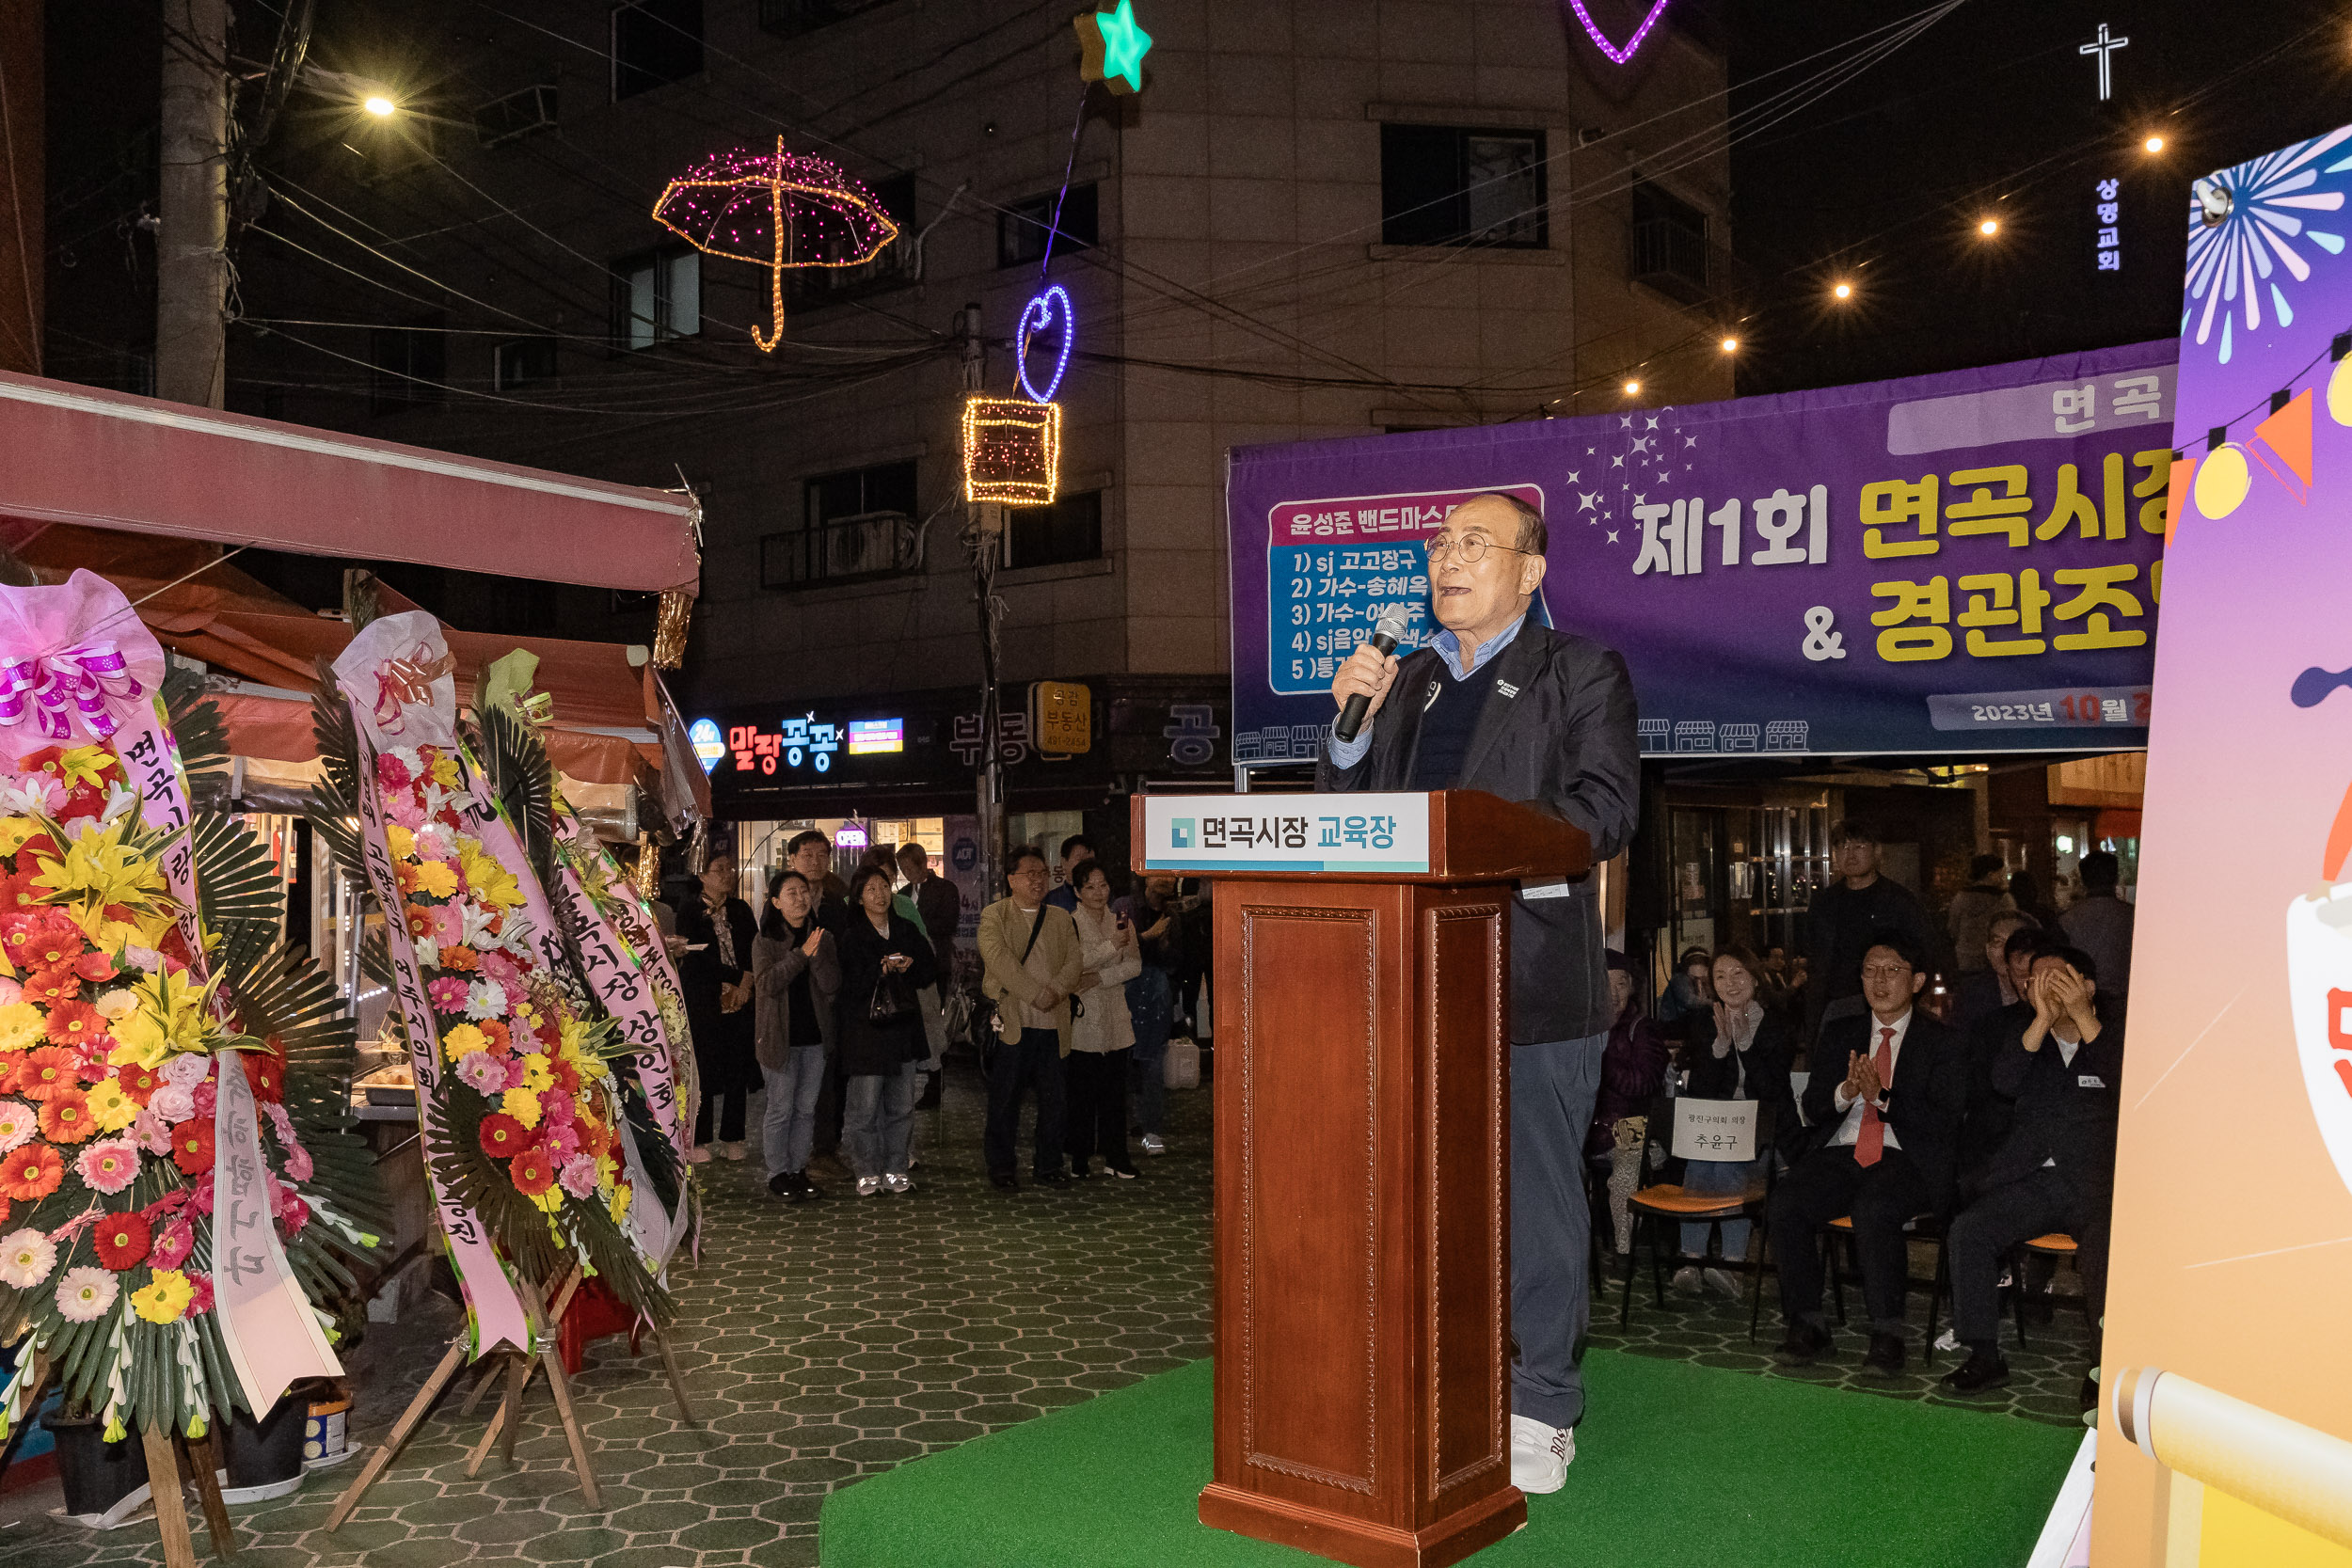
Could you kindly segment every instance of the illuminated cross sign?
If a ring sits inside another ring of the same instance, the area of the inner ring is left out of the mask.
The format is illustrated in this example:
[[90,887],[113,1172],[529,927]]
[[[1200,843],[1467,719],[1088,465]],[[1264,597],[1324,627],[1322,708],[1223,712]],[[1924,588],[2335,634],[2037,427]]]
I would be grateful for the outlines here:
[[2110,38],[2108,24],[2102,22],[2099,25],[2096,40],[2079,46],[2078,55],[2097,56],[2098,98],[2102,103],[2111,98],[2111,53],[2130,44],[2128,38]]

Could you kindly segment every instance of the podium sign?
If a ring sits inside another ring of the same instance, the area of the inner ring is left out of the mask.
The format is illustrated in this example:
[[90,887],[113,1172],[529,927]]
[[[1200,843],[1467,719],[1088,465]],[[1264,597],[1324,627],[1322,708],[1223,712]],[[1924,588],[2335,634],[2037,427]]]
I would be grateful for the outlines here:
[[1429,795],[1400,793],[1315,796],[1143,796],[1144,832],[1136,840],[1139,870],[1199,873],[1245,871],[1423,873],[1428,870]]
[[1130,811],[1136,870],[1202,876],[1214,880],[1216,1097],[1215,1468],[1199,1508],[1203,1523],[1367,1568],[1443,1568],[1523,1524],[1526,1500],[1510,1483],[1508,1448],[1508,920],[1513,882],[1586,873],[1590,845],[1576,827],[1474,791],[1438,794],[1136,797]]

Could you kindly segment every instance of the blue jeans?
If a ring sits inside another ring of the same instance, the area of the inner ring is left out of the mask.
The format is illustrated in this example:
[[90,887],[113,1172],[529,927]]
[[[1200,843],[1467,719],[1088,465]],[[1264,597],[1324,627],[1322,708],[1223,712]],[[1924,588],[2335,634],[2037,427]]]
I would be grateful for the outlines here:
[[1593,1117],[1607,1034],[1510,1047],[1512,1326],[1519,1354],[1512,1368],[1513,1411],[1555,1427],[1572,1427],[1582,1418],[1585,1401],[1580,1363],[1590,1318],[1590,1212],[1584,1181],[1582,1147]]
[[[1682,1184],[1684,1192],[1696,1196],[1728,1196],[1744,1194],[1763,1181],[1768,1155],[1752,1162],[1687,1161]],[[1721,1222],[1721,1258],[1729,1260],[1745,1259],[1753,1223],[1745,1218]],[[1680,1252],[1685,1258],[1703,1259],[1707,1252],[1708,1223],[1685,1223],[1680,1226]]]
[[908,1163],[914,1077],[920,1065],[911,1061],[891,1074],[860,1074],[847,1078],[843,1143],[852,1172],[860,1178],[906,1173]]
[[824,1074],[825,1053],[821,1044],[789,1048],[787,1066],[780,1069],[762,1068],[766,1097],[762,1130],[764,1156],[768,1176],[803,1171],[811,1155],[816,1108]]
[[1135,1036],[1130,1061],[1130,1118],[1138,1136],[1164,1133],[1167,1100],[1164,1063],[1172,1022],[1173,991],[1168,972],[1148,965],[1124,987]]

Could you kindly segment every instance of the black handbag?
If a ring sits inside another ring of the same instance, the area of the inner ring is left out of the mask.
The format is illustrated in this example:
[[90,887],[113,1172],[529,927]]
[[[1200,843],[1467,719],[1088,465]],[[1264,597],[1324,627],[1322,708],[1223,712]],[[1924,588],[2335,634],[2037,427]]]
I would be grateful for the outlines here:
[[896,1024],[915,1015],[916,1007],[910,988],[896,974],[885,973],[879,976],[867,1007],[867,1022],[876,1024]]

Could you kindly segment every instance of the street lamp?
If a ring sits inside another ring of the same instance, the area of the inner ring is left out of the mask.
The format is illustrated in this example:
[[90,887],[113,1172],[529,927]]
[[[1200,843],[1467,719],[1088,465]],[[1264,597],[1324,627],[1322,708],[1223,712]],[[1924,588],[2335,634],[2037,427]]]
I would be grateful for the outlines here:
[[1830,291],[1835,300],[1843,302],[1851,298],[1853,292],[1852,284],[1846,281],[1837,281]]
[[1988,238],[1995,236],[1999,232],[2000,225],[1997,219],[1988,217],[1981,220],[1977,227],[1980,236]]
[[2160,135],[2149,135],[2143,143],[2144,150],[2151,154],[2160,153],[2166,146],[2165,138]]
[[1726,336],[1720,341],[1719,348],[1726,355],[1736,353],[1740,346],[1740,340],[1733,336]]
[[388,119],[397,112],[397,105],[392,100],[379,93],[371,95],[364,99],[362,106],[368,114],[378,119]]
[[1637,379],[1628,379],[1623,385],[1623,392],[1629,397],[1639,395],[1642,389],[1642,383]]

